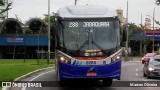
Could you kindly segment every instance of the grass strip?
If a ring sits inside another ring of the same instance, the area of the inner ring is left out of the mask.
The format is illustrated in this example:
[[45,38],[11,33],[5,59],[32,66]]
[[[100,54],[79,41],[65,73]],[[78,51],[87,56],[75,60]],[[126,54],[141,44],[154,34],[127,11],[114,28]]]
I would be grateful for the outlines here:
[[7,60],[0,60],[0,81],[12,81],[16,78],[28,73],[36,70],[39,69],[50,67],[54,65],[54,61],[55,60],[51,59],[49,64],[47,64],[47,60],[45,59],[40,59],[38,64],[37,65],[37,61],[36,59],[32,59],[31,61],[31,59],[27,59],[25,63],[22,58],[20,61],[20,59],[18,60],[9,60],[5,59]]

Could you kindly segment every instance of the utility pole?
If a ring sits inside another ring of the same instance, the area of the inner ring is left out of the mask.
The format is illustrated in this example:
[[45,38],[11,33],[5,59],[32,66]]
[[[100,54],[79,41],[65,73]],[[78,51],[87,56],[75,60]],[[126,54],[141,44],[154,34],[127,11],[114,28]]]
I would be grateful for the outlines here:
[[141,12],[141,27],[143,23],[142,20],[143,22],[142,17],[143,17]]
[[127,7],[126,20],[126,30],[127,34],[126,47],[125,56],[125,60],[128,60],[128,0],[127,2]]
[[50,0],[48,0],[48,55],[47,64],[49,64],[50,56]]
[[77,5],[77,0],[75,0],[75,5]]
[[153,24],[152,28],[153,28],[152,41],[153,39],[152,44],[152,52],[154,52],[154,38],[155,34],[154,36],[155,31],[154,27],[155,29],[154,25],[155,19],[155,7],[153,11],[153,16],[147,15],[145,16],[148,16],[153,19]]
[[[140,44],[140,48],[139,52],[141,55],[142,51],[142,43],[141,40],[139,46]],[[142,25],[142,12],[141,14],[141,25],[140,23],[141,30],[143,26]]]
[[153,53],[154,51],[154,28],[155,16],[155,9],[154,7],[153,14],[153,45],[152,43],[153,47]]

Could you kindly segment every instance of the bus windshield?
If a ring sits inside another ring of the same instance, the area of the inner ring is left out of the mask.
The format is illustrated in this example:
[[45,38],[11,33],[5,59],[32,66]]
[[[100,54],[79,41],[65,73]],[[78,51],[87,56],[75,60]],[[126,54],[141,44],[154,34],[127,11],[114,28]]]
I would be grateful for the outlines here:
[[78,21],[62,21],[62,23],[63,29],[60,31],[61,33],[60,39],[61,43],[64,43],[66,49],[71,50],[82,50],[80,51],[89,50],[98,50],[96,49],[102,50],[106,50],[116,48],[118,46],[120,46],[120,35],[119,24],[118,20],[90,20],[86,21],[80,20],[76,20]]

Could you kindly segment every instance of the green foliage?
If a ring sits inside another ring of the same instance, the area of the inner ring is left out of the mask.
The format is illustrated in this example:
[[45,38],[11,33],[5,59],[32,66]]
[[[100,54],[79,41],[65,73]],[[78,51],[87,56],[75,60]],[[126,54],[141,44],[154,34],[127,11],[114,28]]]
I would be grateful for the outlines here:
[[28,29],[30,28],[25,28],[25,34],[32,34],[33,33],[32,30]]
[[[51,37],[55,34],[56,30],[55,32],[56,21],[57,13],[52,13],[50,16],[50,21],[51,33]],[[44,19],[43,19],[46,24],[47,22],[47,26],[49,21],[49,16],[47,15],[46,14]]]
[[130,23],[129,25],[129,29],[130,29],[135,32],[138,31],[142,31],[143,26],[138,26],[134,24],[136,23]]
[[160,5],[160,0],[156,0],[156,4],[159,5]]
[[0,0],[0,6],[3,6],[4,5],[4,1],[2,0]]
[[16,78],[23,75],[35,70],[48,67],[52,67],[54,63],[54,62],[53,58],[51,61],[50,59],[50,63],[48,66],[47,61],[48,60],[43,60],[41,58],[39,64],[35,64],[37,63],[36,60],[26,60],[26,61],[24,64],[23,60],[0,60],[0,80],[3,81],[12,81]]
[[[129,42],[129,46],[131,46],[133,52],[135,52],[140,54],[140,55],[146,51],[146,49],[142,46],[145,45],[146,45],[149,39],[146,39],[145,36],[144,32],[145,28],[143,25],[135,25],[134,23],[130,23],[129,26],[130,33],[129,34],[129,41],[132,40],[133,40],[133,42]],[[137,44],[138,47],[137,48],[139,48],[139,51],[137,52],[136,48],[134,46],[136,43],[137,41],[138,43],[137,42],[138,46]]]
[[[8,4],[5,9],[1,10],[0,9],[0,14],[1,14],[11,9],[12,2],[8,3]],[[4,1],[0,0],[0,6],[3,6],[4,5]]]
[[[138,35],[139,33],[143,33],[144,31],[143,30],[145,29],[143,25],[138,26],[133,23],[129,23],[129,30],[131,30],[129,36],[128,35],[129,40],[134,37]],[[143,41],[144,38],[141,38],[138,40]]]
[[160,25],[160,22],[156,20],[155,19],[155,23],[159,25]]
[[47,31],[46,28],[41,28],[40,32],[39,30],[40,35],[47,35]]
[[[50,23],[51,27],[55,25],[55,19],[57,15],[57,13],[52,13],[50,16]],[[49,16],[47,15],[45,15],[44,22],[46,22],[48,25],[49,20]]]

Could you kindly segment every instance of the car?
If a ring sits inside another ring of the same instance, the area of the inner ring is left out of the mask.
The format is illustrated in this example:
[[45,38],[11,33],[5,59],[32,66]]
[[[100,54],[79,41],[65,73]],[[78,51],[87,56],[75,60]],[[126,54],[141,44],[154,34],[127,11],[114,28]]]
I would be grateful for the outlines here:
[[155,56],[157,54],[155,53],[148,53],[141,58],[142,64],[144,64],[147,60],[148,62],[148,59]]
[[155,77],[160,77],[160,55],[155,55],[155,56],[150,58],[149,60],[145,62],[143,69],[143,76],[148,78]]

